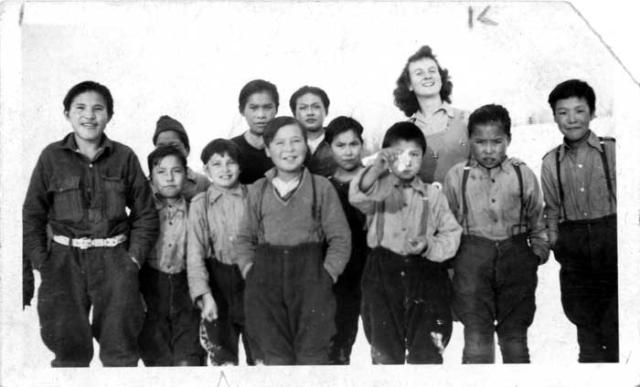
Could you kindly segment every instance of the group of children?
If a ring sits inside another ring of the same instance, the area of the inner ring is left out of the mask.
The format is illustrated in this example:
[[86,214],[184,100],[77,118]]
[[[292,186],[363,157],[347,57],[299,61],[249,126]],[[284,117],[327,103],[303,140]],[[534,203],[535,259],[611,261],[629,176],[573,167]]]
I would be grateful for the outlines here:
[[[55,353],[54,366],[87,366],[92,356],[91,335],[98,340],[104,365],[135,365],[139,355],[147,366],[204,365],[238,364],[241,337],[248,365],[348,364],[360,316],[374,364],[439,363],[452,332],[452,311],[464,326],[463,363],[494,363],[494,333],[498,335],[503,362],[529,363],[527,331],[534,318],[538,265],[545,262],[552,247],[561,266],[562,303],[569,318],[577,325],[581,361],[618,361],[615,148],[612,139],[596,137],[588,128],[595,111],[595,94],[585,82],[570,80],[555,87],[548,100],[565,142],[543,158],[542,193],[536,176],[524,163],[505,154],[511,139],[511,121],[505,107],[487,104],[474,111],[467,120],[469,159],[448,169],[441,188],[419,178],[428,145],[422,130],[412,121],[397,122],[386,131],[381,148],[368,166],[362,165],[363,127],[353,118],[339,116],[324,127],[330,99],[322,89],[306,86],[294,93],[289,104],[294,115],[276,117],[279,103],[276,86],[260,79],[248,83],[239,94],[239,109],[250,129],[234,139],[215,139],[205,146],[201,154],[206,178],[186,166],[190,145],[184,127],[172,117],[160,116],[153,139],[156,149],[148,155],[149,181],[145,180],[132,150],[107,138],[103,131],[113,112],[113,101],[107,87],[89,81],[72,87],[64,101],[65,113],[75,132],[44,149],[32,177],[23,211],[25,252],[42,275],[38,306],[44,343]],[[47,247],[49,225],[53,242]]]

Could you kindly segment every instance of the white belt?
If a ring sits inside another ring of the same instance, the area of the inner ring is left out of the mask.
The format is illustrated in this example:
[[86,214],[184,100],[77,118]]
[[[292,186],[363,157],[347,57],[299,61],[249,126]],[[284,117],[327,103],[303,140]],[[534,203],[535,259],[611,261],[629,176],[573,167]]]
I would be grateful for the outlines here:
[[114,237],[101,239],[79,238],[74,239],[59,235],[54,235],[52,239],[57,243],[65,246],[69,246],[78,248],[83,250],[94,247],[114,247],[123,242],[127,240],[127,236],[125,234],[121,234]]

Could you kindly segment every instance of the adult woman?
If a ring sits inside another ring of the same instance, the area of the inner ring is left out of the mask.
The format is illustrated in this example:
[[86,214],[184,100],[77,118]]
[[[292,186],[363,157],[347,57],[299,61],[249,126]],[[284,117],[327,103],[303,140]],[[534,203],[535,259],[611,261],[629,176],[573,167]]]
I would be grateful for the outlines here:
[[452,84],[447,70],[441,67],[429,46],[423,46],[415,53],[409,57],[397,82],[397,86],[394,92],[394,104],[422,130],[426,138],[427,146],[419,175],[426,182],[431,183],[435,182],[442,183],[447,172],[453,165],[466,159],[469,153],[467,126],[468,113],[451,107],[450,95],[452,90]]

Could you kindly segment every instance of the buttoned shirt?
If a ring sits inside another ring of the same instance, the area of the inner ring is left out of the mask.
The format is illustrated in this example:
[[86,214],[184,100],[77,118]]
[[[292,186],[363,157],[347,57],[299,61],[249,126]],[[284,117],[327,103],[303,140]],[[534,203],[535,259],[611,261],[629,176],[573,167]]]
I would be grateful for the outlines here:
[[192,199],[189,215],[187,269],[190,292],[193,299],[211,291],[209,285],[209,278],[204,259],[215,259],[226,264],[234,264],[234,244],[238,231],[240,222],[244,215],[247,204],[247,191],[245,186],[240,185],[227,191],[212,184],[205,192],[197,195]]
[[23,207],[23,248],[37,269],[47,255],[47,222],[50,226],[53,234],[74,238],[107,238],[122,234],[128,235],[129,252],[142,264],[158,236],[158,217],[153,202],[151,190],[135,154],[130,148],[103,135],[98,152],[92,160],[80,153],[75,141],[74,133],[70,133],[63,140],[51,144],[44,149],[39,158],[31,178]]
[[187,205],[184,197],[180,197],[176,202],[170,202],[155,193],[155,205],[158,212],[160,227],[159,237],[147,261],[148,264],[155,269],[170,274],[175,274],[181,272],[185,269],[186,259],[187,227]]
[[423,131],[427,144],[427,149],[424,155],[419,175],[423,181],[429,183],[436,182],[443,183],[447,173],[452,166],[467,159],[469,155],[469,146],[467,125],[468,113],[454,108],[444,101],[441,106],[428,116],[418,111],[410,120]]
[[[558,223],[567,220],[577,220],[596,219],[616,213],[616,175],[615,142],[611,139],[605,139],[603,148],[598,137],[591,131],[586,140],[573,149],[565,143],[547,153],[543,158],[541,179],[545,203],[545,210],[549,230],[558,231]],[[560,171],[565,203],[561,203],[556,165],[556,155],[560,163]],[[612,195],[608,190],[604,165],[602,160],[603,150],[607,160],[612,188]],[[568,218],[564,219],[563,206]]]
[[[476,161],[471,159],[465,194],[468,212],[465,218],[464,214],[462,196],[462,182],[466,162],[459,163],[450,170],[445,179],[444,191],[450,206],[458,221],[462,225],[465,234],[477,236],[492,240],[499,241],[524,233],[528,233],[532,244],[536,246],[536,251],[542,255],[548,254],[548,247],[547,238],[543,215],[543,203],[542,194],[536,177],[532,170],[522,162],[516,159],[506,157],[499,165],[490,169],[485,168]],[[521,201],[519,180],[513,164],[518,164],[521,171],[522,183],[523,201]]]
[[432,261],[441,262],[454,256],[459,245],[461,230],[460,226],[449,209],[446,199],[440,190],[432,185],[422,182],[417,176],[408,184],[403,184],[394,174],[388,174],[378,179],[367,192],[363,192],[360,188],[360,183],[368,168],[364,168],[351,182],[349,194],[349,202],[366,215],[368,224],[367,243],[370,248],[381,246],[401,255],[407,255],[407,242],[418,237],[426,237],[427,247],[422,255]]

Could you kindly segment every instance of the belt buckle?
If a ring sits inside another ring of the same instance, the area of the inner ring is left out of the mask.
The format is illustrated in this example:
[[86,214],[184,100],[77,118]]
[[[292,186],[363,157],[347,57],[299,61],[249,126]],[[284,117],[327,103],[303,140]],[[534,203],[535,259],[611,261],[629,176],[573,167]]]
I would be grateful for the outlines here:
[[95,247],[103,247],[107,245],[105,242],[109,240],[101,239],[95,239],[93,240],[92,241],[92,246]]
[[86,237],[83,238],[75,239],[76,245],[76,247],[82,250],[88,249],[88,248],[92,247],[93,243],[92,240]]

